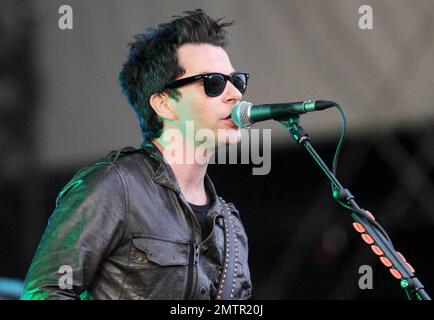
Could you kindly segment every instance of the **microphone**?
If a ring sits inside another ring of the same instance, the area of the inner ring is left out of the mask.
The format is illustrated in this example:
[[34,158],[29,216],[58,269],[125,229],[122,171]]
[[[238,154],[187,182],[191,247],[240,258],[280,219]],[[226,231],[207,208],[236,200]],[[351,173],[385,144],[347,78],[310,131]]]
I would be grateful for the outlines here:
[[253,123],[272,119],[280,121],[283,120],[287,120],[292,116],[309,112],[326,109],[336,105],[336,103],[332,101],[326,101],[322,100],[312,101],[304,101],[287,103],[265,104],[255,105],[246,101],[240,101],[233,109],[231,113],[231,119],[239,128],[249,128]]

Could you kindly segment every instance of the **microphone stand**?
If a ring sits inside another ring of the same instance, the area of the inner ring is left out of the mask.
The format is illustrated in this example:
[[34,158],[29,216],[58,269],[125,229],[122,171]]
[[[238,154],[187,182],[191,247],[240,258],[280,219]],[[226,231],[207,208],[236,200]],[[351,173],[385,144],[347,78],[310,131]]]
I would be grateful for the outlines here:
[[381,261],[389,270],[396,279],[400,280],[400,285],[406,292],[409,299],[424,300],[432,300],[426,292],[423,285],[415,275],[413,267],[407,262],[403,256],[394,249],[393,245],[385,232],[370,213],[360,208],[356,202],[354,197],[349,190],[343,187],[318,154],[310,143],[307,135],[299,124],[299,116],[295,114],[287,120],[280,122],[289,132],[297,143],[304,147],[333,185],[333,198],[345,207],[352,211],[351,216],[355,221],[353,224],[354,228],[360,233],[363,240],[370,245],[373,252],[378,255]]

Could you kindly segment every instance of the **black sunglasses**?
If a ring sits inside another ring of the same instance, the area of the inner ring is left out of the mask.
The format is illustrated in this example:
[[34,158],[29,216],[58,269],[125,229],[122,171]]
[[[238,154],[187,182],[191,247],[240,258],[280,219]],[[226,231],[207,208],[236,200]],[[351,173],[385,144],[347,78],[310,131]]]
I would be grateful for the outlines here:
[[249,73],[239,72],[235,72],[230,75],[226,75],[221,73],[211,73],[201,74],[177,80],[173,81],[166,85],[164,89],[174,89],[196,81],[203,79],[204,83],[204,89],[206,94],[211,97],[216,97],[222,94],[226,86],[228,79],[243,95],[247,88],[247,84],[249,77]]

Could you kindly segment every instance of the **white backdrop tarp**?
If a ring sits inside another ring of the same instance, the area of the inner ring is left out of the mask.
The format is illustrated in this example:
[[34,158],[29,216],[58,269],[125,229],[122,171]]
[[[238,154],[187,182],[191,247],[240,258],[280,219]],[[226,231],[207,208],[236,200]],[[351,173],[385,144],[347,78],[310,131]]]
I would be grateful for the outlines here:
[[[114,0],[68,1],[73,10],[73,30],[60,30],[58,26],[58,9],[65,1],[52,0],[34,1],[36,28],[35,62],[41,91],[39,100],[38,137],[41,160],[47,167],[92,160],[115,148],[126,145],[137,145],[142,141],[134,114],[121,94],[117,78],[128,51],[127,46],[135,34],[142,32],[147,27],[170,20],[172,15],[201,7],[213,18],[224,16],[237,23],[230,30],[231,40],[227,50],[236,69],[249,71],[252,75],[248,92],[244,99],[257,103],[294,101],[310,99],[324,99],[336,101],[342,105],[348,116],[349,135],[366,134],[377,128],[419,125],[434,116],[434,0],[372,0],[368,2],[352,0],[273,0],[269,1],[257,0],[196,0],[173,1]],[[338,136],[339,125],[337,113],[329,110],[303,116],[302,122],[306,130],[317,139]],[[373,10],[373,30],[359,29],[359,6],[369,4]],[[292,145],[285,130],[274,122],[261,123],[261,128],[273,128],[272,140],[277,146],[283,142]]]

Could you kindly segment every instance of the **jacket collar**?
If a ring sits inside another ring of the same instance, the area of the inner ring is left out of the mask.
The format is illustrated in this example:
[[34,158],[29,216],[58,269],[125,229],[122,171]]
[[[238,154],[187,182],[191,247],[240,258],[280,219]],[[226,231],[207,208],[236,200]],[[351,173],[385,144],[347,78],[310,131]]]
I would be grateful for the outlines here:
[[[141,149],[153,160],[151,164],[154,172],[152,178],[154,182],[170,189],[176,192],[178,196],[186,203],[188,203],[181,191],[176,178],[170,166],[168,165],[159,149],[149,140],[145,140],[138,148]],[[210,199],[211,206],[209,211],[209,215],[213,215],[221,213],[217,194],[213,184],[208,174],[205,174],[204,181],[205,185],[205,189]]]
[[161,152],[152,142],[146,140],[140,145],[139,149],[144,150],[148,157],[154,160],[152,163],[153,175],[152,177],[153,181],[170,189],[174,191],[179,194],[180,192],[180,188],[178,184],[175,176],[172,170],[165,160]]

